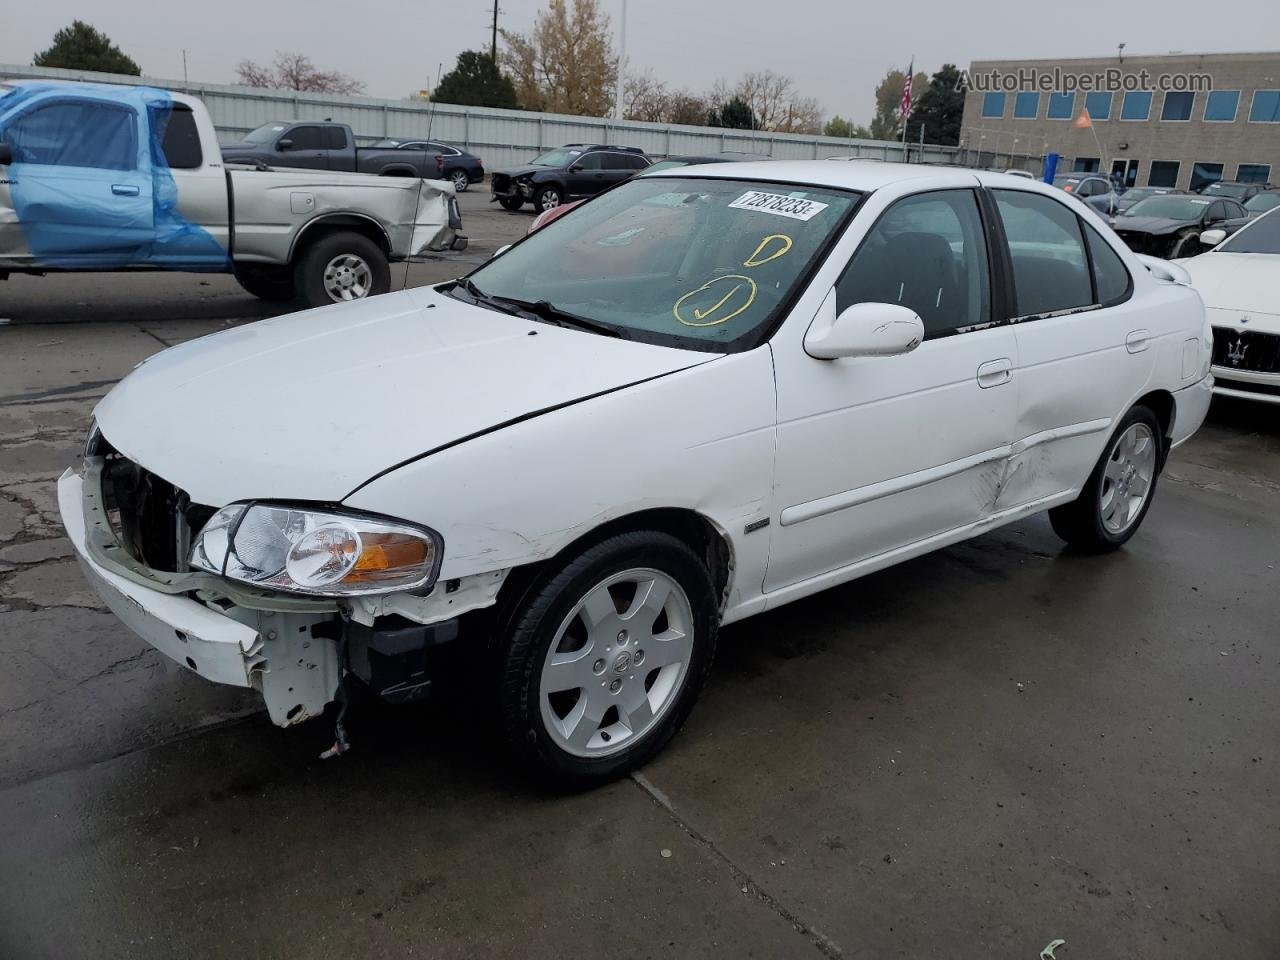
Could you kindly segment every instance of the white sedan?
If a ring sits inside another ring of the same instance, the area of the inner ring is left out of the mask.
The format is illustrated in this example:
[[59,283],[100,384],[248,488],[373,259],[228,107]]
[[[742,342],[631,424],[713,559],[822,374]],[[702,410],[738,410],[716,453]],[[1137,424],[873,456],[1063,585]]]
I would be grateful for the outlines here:
[[1175,266],[1140,261],[1084,204],[1027,178],[915,165],[812,162],[726,163],[675,169],[628,181],[524,239],[461,280],[256,323],[169,349],[141,365],[98,405],[83,467],[60,479],[59,505],[88,577],[117,615],[154,646],[204,678],[260,689],[271,717],[283,726],[315,715],[357,681],[390,700],[415,700],[444,678],[437,666],[445,647],[478,647],[511,754],[540,772],[579,785],[618,775],[656,754],[685,720],[708,674],[719,627],[1048,509],[1056,532],[1083,551],[1122,546],[1143,523],[1168,451],[1199,428],[1211,398],[1210,333],[1201,301]]
[[1280,215],[1268,211],[1225,240],[1221,230],[1204,231],[1200,242],[1216,246],[1206,254],[1178,263],[1187,270],[1205,302],[1214,333],[1212,371],[1216,379],[1215,394],[1280,404]]

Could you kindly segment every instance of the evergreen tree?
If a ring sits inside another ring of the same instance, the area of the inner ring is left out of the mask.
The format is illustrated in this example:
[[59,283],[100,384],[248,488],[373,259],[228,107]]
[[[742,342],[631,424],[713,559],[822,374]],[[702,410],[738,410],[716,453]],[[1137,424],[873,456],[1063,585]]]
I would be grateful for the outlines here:
[[141,72],[139,65],[112,43],[107,36],[90,25],[76,19],[71,26],[59,30],[54,36],[52,46],[35,56],[33,62],[34,66],[83,70],[139,76]]

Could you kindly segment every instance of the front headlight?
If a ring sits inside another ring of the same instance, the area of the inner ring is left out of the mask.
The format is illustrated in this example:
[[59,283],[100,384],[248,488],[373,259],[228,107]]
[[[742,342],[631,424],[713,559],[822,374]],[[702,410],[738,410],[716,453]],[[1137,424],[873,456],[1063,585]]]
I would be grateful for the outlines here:
[[272,590],[326,596],[364,595],[431,587],[437,574],[442,550],[439,535],[429,529],[364,516],[282,505],[254,503],[225,506],[207,522],[192,546],[191,566]]

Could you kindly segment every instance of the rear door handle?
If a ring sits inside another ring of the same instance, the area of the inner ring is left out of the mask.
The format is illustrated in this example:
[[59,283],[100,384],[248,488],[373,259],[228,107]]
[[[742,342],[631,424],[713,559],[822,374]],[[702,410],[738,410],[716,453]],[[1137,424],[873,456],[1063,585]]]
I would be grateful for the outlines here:
[[113,184],[110,189],[114,195],[121,196],[138,196],[140,192],[139,187],[135,185],[119,184]]
[[1126,338],[1126,349],[1131,353],[1138,353],[1147,349],[1150,339],[1150,332],[1145,329],[1130,331]]
[[1011,380],[1012,372],[1012,361],[1006,357],[982,363],[977,370],[977,380],[980,387],[986,389],[1007,383]]

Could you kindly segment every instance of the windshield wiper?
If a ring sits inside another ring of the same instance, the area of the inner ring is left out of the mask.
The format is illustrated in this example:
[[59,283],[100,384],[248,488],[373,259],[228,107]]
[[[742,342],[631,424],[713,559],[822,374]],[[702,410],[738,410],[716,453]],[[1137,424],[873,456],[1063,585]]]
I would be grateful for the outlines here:
[[555,325],[586,330],[603,335],[626,339],[624,334],[615,326],[564,310],[547,300],[528,301],[504,296],[494,296],[488,299],[509,305]]
[[454,289],[460,288],[467,292],[476,304],[485,306],[503,313],[514,316],[522,316],[522,311],[500,302],[503,298],[492,297],[484,292],[468,278],[459,278],[454,281]]

